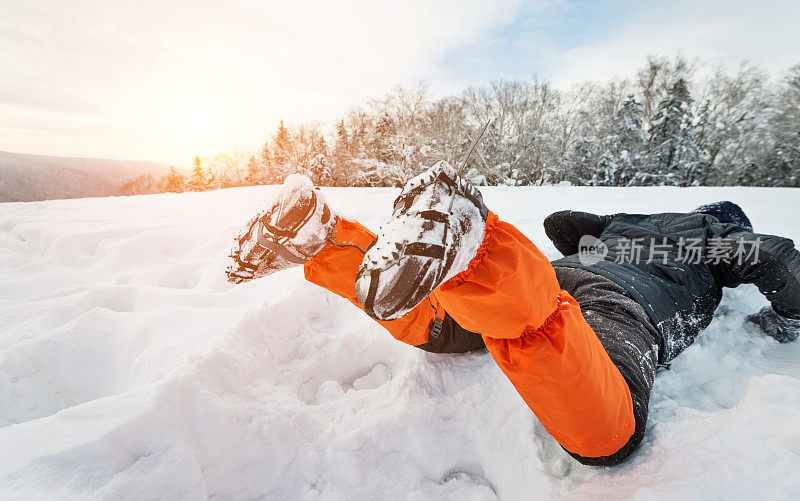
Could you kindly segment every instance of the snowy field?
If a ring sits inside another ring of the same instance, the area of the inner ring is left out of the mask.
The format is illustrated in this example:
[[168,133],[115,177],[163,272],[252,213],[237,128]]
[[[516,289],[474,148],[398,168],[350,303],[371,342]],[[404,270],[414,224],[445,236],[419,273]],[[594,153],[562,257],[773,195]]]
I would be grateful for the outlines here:
[[[800,343],[779,345],[743,321],[766,302],[752,285],[727,292],[713,323],[688,350],[657,376],[646,440],[624,466],[608,469],[585,468],[568,457],[541,427],[487,354],[431,355],[399,343],[348,302],[304,281],[299,268],[235,287],[225,282],[222,262],[235,231],[258,209],[272,186],[198,193],[0,204],[0,497],[11,499],[72,498],[145,499],[491,499],[592,498],[771,499],[800,497]],[[568,208],[604,213],[689,210],[705,202],[727,199],[741,203],[758,231],[782,234],[800,241],[800,189],[603,189],[548,187],[483,189],[489,207],[529,235],[550,258],[559,256],[540,226],[551,211]],[[396,189],[328,189],[332,206],[374,228],[387,216]]]

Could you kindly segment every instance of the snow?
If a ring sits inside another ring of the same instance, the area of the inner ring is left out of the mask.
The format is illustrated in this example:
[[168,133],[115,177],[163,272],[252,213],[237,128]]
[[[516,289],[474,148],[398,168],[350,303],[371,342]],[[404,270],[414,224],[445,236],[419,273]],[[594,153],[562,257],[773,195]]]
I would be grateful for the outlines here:
[[[726,292],[716,319],[697,341],[656,377],[648,432],[641,449],[624,465],[609,469],[584,468],[567,456],[543,430],[487,354],[434,355],[400,344],[348,302],[304,281],[299,267],[234,287],[224,280],[223,261],[233,236],[275,188],[254,186],[214,192],[0,204],[0,493],[4,498],[225,499],[457,499],[604,498],[796,498],[800,493],[800,344],[779,345],[743,322],[766,302],[752,286]],[[729,199],[742,205],[758,231],[800,238],[800,192],[791,189],[504,187],[482,189],[488,206],[524,231],[552,258],[559,254],[545,238],[540,222],[551,211],[568,208],[606,213],[687,210],[710,201]],[[326,189],[331,206],[375,229],[388,216],[397,189]]]

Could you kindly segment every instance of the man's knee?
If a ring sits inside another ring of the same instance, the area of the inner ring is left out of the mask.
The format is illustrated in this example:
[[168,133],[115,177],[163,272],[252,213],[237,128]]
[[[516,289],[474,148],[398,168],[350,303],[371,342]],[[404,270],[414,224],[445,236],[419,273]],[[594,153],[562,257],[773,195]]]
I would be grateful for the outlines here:
[[416,346],[423,350],[434,353],[463,353],[478,350],[485,349],[485,345],[481,335],[464,329],[460,326],[446,313],[444,319],[436,319],[429,327],[428,338],[428,342]]

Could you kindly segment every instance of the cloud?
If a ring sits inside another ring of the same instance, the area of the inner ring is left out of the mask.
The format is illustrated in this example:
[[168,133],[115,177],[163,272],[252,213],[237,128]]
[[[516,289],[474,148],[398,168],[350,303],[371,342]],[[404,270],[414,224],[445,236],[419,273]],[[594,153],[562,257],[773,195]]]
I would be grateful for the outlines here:
[[[699,58],[706,63],[734,68],[744,61],[749,61],[777,74],[781,74],[792,65],[800,62],[800,32],[797,28],[797,21],[800,17],[800,4],[791,2],[693,1],[675,1],[662,4],[652,2],[642,5],[617,18],[601,35],[588,43],[549,54],[545,72],[557,83],[588,79],[603,79],[628,76],[645,61],[647,55],[671,55],[679,52],[687,58]],[[621,6],[630,4],[622,1]]]
[[[259,0],[220,2],[107,1],[61,2],[0,0],[0,75],[0,148],[46,153],[141,158],[187,163],[194,153],[206,154],[262,140],[280,119],[299,121],[330,118],[371,95],[382,94],[397,82],[421,79],[434,72],[439,57],[512,20],[522,1],[413,1],[397,2],[349,1],[264,2]],[[201,139],[187,135],[182,116],[191,107],[204,107],[216,117],[215,129]],[[69,139],[18,132],[65,128],[76,131]]]
[[480,42],[463,47],[443,60],[436,81],[440,89],[454,91],[464,84],[481,85],[496,79],[525,79],[535,74],[562,86],[583,80],[604,80],[616,77],[630,77],[644,64],[648,55],[671,56],[679,52],[690,60],[697,58],[710,65],[721,65],[732,71],[746,60],[781,76],[791,66],[800,62],[800,31],[796,26],[800,13],[800,3],[768,0],[756,3],[739,0],[707,0],[702,2],[683,0],[641,2],[632,0],[606,0],[593,2],[558,0],[542,0],[522,7],[513,22]]
[[187,165],[195,154],[205,155],[261,143],[282,118],[290,122],[328,121],[370,97],[384,94],[396,84],[428,79],[436,91],[451,92],[499,78],[525,78],[537,73],[558,83],[632,75],[649,54],[698,56],[707,62],[734,66],[747,59],[777,73],[800,61],[800,31],[795,27],[800,15],[800,3],[770,0],[753,3],[737,0],[638,2],[631,0],[576,2],[565,0],[415,0],[386,2],[357,0],[288,2],[252,0],[211,1],[97,0],[58,2],[42,0],[0,0],[0,150],[66,155],[148,159]]

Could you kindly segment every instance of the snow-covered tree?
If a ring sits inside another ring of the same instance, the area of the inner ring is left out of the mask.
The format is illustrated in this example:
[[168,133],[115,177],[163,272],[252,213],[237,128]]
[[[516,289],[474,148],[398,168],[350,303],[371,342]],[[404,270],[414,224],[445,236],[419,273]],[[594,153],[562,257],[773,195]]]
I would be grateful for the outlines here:
[[605,139],[605,146],[597,165],[596,185],[613,186],[637,184],[646,184],[646,177],[642,177],[640,172],[641,158],[644,142],[643,121],[643,109],[633,95],[629,95],[622,103],[613,120],[608,135]]
[[201,166],[201,160],[199,156],[196,156],[194,160],[194,167],[187,185],[187,190],[192,191],[204,191],[209,189],[210,181],[208,176]]
[[262,147],[256,160],[260,168],[260,184],[265,184],[274,183],[275,181],[272,171],[272,164],[273,164],[269,141],[267,141]]
[[170,166],[170,170],[162,179],[161,185],[162,191],[176,193],[184,192],[186,188],[186,176],[178,171],[172,166]]
[[156,179],[150,174],[143,174],[127,181],[120,186],[119,191],[121,195],[137,195],[157,193],[160,191]]
[[[482,87],[472,87],[456,95],[433,97],[425,84],[398,86],[384,96],[353,109],[337,121],[328,146],[318,125],[289,127],[282,123],[255,160],[264,167],[264,182],[279,183],[291,172],[305,173],[317,178],[321,175],[320,153],[324,156],[332,185],[397,186],[442,159],[457,165],[478,132],[491,119],[489,127],[462,171],[479,184],[531,185],[566,182],[590,185],[682,185],[758,184],[794,186],[800,183],[800,158],[798,134],[800,127],[800,67],[793,69],[784,81],[773,84],[759,69],[744,64],[737,73],[703,72],[711,77],[695,79],[694,68],[699,64],[677,56],[673,58],[653,57],[629,79],[618,79],[605,83],[584,82],[562,90],[535,78],[524,81],[498,81]],[[213,157],[204,166],[215,187],[241,182],[239,170],[223,169]]]
[[337,123],[336,130],[336,138],[333,150],[333,165],[331,166],[332,174],[332,184],[336,186],[346,186],[351,178],[349,174],[350,167],[349,139],[347,130],[343,119]]
[[787,186],[796,187],[800,186],[800,64],[790,70],[780,90],[776,108],[777,112],[772,118],[773,146],[764,163],[767,174],[767,184],[774,186]]
[[649,137],[649,149],[644,167],[644,174],[653,177],[657,184],[687,186],[693,183],[695,173],[703,167],[692,108],[692,99],[685,81],[680,78],[659,105],[655,113],[650,120]]
[[331,184],[331,171],[327,156],[323,153],[318,153],[311,161],[308,169],[312,180],[316,185],[323,186],[327,186]]
[[277,182],[282,182],[285,177],[292,172],[292,166],[293,150],[292,139],[289,131],[282,120],[273,138],[272,174],[273,179]]
[[384,114],[375,122],[374,137],[371,143],[371,152],[374,157],[387,164],[393,160],[393,140],[396,133],[395,125],[393,120],[388,114]]
[[258,161],[254,155],[251,155],[248,161],[247,168],[247,172],[246,179],[248,183],[253,184],[261,184],[264,179],[264,169],[263,165]]

